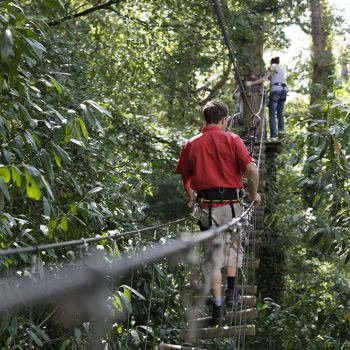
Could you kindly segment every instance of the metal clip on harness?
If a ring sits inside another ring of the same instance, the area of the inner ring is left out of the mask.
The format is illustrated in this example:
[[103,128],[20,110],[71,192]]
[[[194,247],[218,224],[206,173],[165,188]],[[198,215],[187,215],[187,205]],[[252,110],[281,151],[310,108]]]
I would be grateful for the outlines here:
[[253,155],[256,137],[257,126],[258,127],[259,126],[261,119],[258,114],[253,114],[251,118],[250,132],[249,133],[244,139],[245,144],[249,147],[248,148],[250,155]]

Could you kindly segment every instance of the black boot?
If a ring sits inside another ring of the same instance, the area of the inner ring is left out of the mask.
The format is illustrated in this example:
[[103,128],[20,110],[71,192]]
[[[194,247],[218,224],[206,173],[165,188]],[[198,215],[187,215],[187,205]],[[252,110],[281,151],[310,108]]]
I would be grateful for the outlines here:
[[213,304],[212,320],[211,325],[213,326],[217,325],[221,325],[225,324],[226,314],[226,308],[224,303],[223,303],[219,306],[217,306],[214,302]]
[[232,288],[227,288],[225,292],[225,303],[227,307],[231,307],[235,306],[240,302],[241,298],[240,294],[238,292],[235,288],[231,289]]

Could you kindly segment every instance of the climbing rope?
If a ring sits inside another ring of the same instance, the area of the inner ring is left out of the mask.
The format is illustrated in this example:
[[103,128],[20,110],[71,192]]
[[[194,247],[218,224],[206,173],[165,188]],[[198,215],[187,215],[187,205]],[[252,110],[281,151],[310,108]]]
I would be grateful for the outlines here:
[[225,23],[224,20],[224,15],[222,9],[220,5],[219,0],[214,0],[213,3],[214,3],[214,7],[217,17],[218,22],[222,32],[224,39],[224,41],[228,49],[229,53],[229,57],[234,67],[235,75],[236,73],[236,78],[239,84],[241,93],[243,97],[244,102],[246,103],[253,117],[254,116],[258,115],[253,110],[248,100],[243,82],[237,65],[236,62],[233,45],[231,40],[226,29]]

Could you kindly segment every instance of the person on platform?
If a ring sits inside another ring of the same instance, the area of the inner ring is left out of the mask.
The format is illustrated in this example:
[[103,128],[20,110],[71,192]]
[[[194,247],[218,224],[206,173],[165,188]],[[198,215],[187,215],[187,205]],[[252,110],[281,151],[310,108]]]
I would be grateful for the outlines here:
[[[226,104],[218,100],[212,100],[205,105],[202,112],[206,125],[199,134],[187,141],[181,152],[175,173],[181,174],[183,182],[188,198],[188,207],[192,209],[196,192],[196,202],[200,205],[201,215],[199,219],[200,230],[206,230],[213,226],[219,226],[227,223],[235,217],[239,217],[243,212],[241,196],[243,185],[243,173],[247,176],[248,182],[249,198],[258,206],[261,200],[260,196],[257,191],[259,182],[259,176],[256,164],[239,136],[233,133],[225,131],[228,114],[228,108]],[[206,265],[211,275],[211,287],[214,299],[213,305],[212,324],[223,324],[226,314],[226,306],[231,307],[237,303],[239,296],[235,287],[235,279],[237,268],[242,267],[243,250],[238,237],[233,237],[233,243],[229,233],[224,233],[216,238],[215,245],[207,246],[206,250],[214,258]],[[227,268],[227,286],[224,300],[221,286],[222,282],[222,268]]]
[[284,132],[284,108],[287,95],[287,89],[285,73],[283,69],[280,65],[280,57],[275,57],[271,59],[271,64],[264,76],[254,81],[247,81],[245,86],[250,86],[262,83],[268,80],[270,81],[269,106],[269,114],[270,136],[270,141],[277,141],[276,120],[276,114],[277,112],[278,128],[279,133]]

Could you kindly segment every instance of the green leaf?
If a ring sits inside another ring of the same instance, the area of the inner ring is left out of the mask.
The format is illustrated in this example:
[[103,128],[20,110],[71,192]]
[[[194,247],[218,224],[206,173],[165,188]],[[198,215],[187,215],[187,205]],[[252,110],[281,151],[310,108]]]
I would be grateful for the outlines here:
[[81,141],[74,138],[71,138],[70,141],[75,144],[81,147],[85,147],[85,144]]
[[15,184],[19,187],[21,187],[21,183],[22,176],[21,178],[22,173],[21,172],[17,167],[13,165],[11,168],[12,177],[14,184]]
[[[122,288],[123,288],[124,292],[124,295],[128,296],[125,294],[125,290],[128,290],[138,297],[139,299],[144,301],[146,300],[144,296],[140,293],[131,287],[127,285],[123,285],[119,287]],[[130,298],[128,298],[129,300],[130,302]]]
[[28,333],[35,343],[40,347],[44,346],[43,345],[43,343],[36,334],[31,331],[28,331]]
[[35,140],[31,134],[30,132],[26,131],[24,134],[25,138],[27,142],[31,147],[34,151],[37,151],[37,148]]
[[[72,162],[71,161],[69,154],[61,147],[57,145],[53,142],[51,142],[52,146],[53,146],[56,153],[60,159],[60,160],[65,162],[66,163]],[[56,162],[57,164],[57,161]]]
[[26,37],[24,39],[29,45],[33,54],[34,54],[37,59],[41,60],[42,58],[43,52],[46,52],[46,50],[44,46],[39,42],[34,39],[33,39]]
[[19,108],[22,113],[21,113],[26,121],[29,123],[32,121],[32,118],[30,114],[26,108],[26,107],[21,104],[22,103],[17,102]]
[[[44,330],[33,324],[32,323],[32,327],[40,338],[46,341],[50,341],[50,339],[49,337]],[[38,267],[39,269],[43,269],[43,262],[41,257],[39,254],[38,259]],[[41,268],[40,266],[41,264]]]
[[77,215],[78,211],[78,209],[77,202],[76,204],[75,202],[70,205],[70,210],[73,215]]
[[54,149],[53,151],[54,159],[55,159],[57,166],[61,168],[62,166],[60,157],[58,155]]
[[23,140],[21,136],[19,135],[17,136],[16,136],[13,142],[13,146],[15,150],[19,156],[22,156],[23,148]]
[[346,264],[349,262],[350,258],[350,252],[349,252],[346,257],[344,261],[345,265]]
[[7,184],[11,179],[11,174],[8,168],[4,166],[1,166],[0,164],[0,176]]
[[86,197],[87,196],[89,196],[96,193],[100,192],[100,191],[104,189],[101,187],[96,187],[92,189],[87,193]]
[[108,111],[104,108],[102,107],[94,101],[92,100],[85,100],[87,101],[83,101],[87,103],[100,113],[103,114],[108,115],[106,116],[112,117],[112,116],[109,111]]
[[60,226],[64,232],[67,232],[68,230],[68,220],[66,216],[63,216],[60,223]]
[[64,341],[59,348],[59,350],[65,350],[71,342],[71,341],[72,340],[68,339]]
[[1,177],[0,179],[0,188],[3,194],[4,194],[8,201],[10,201],[10,196],[7,184],[5,182]]
[[130,303],[131,299],[131,294],[130,290],[125,287],[123,289],[123,293]]
[[50,155],[46,150],[42,150],[41,157],[42,164],[45,172],[45,176],[48,177],[51,182],[53,181],[55,176],[54,173]]
[[48,194],[51,198],[53,200],[55,199],[52,191],[50,186],[46,180],[44,176],[41,176],[42,183],[44,184],[44,188],[45,187]]
[[63,90],[62,86],[60,85],[56,79],[51,76],[49,76],[51,80],[51,81],[54,85],[59,94],[62,94]]
[[88,139],[88,133],[84,122],[80,116],[76,119],[78,119],[80,126],[82,132],[84,137],[87,139]]
[[24,166],[26,170],[31,176],[36,177],[40,176],[41,175],[40,171],[36,168],[32,166],[28,165],[24,165]]
[[39,200],[41,196],[41,192],[35,180],[29,173],[26,169],[25,171],[26,183],[26,188],[27,196],[30,198],[37,200]]
[[6,29],[0,42],[0,55],[1,61],[6,63],[11,61],[14,57],[13,44],[13,37],[12,32],[10,29]]

